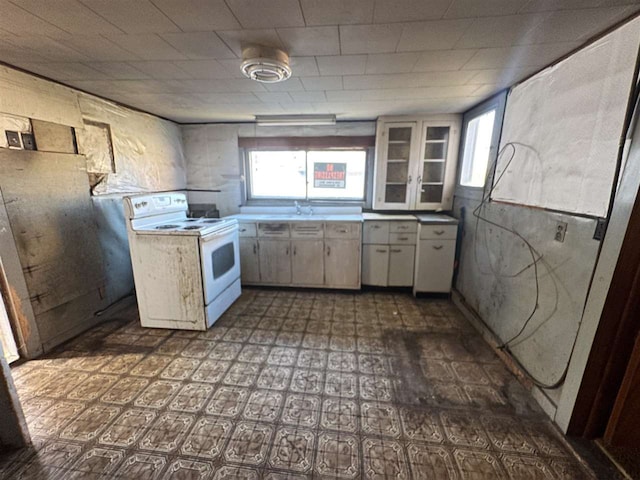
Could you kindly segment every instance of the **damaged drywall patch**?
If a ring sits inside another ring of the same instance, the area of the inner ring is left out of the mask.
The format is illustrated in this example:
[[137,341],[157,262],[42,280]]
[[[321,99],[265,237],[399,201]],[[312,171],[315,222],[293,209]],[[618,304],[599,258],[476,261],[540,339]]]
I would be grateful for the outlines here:
[[[83,154],[88,157],[89,171],[94,174],[92,192],[97,195],[116,193],[128,193],[146,191],[155,191],[178,190],[186,187],[186,172],[180,128],[175,124],[147,114],[139,113],[113,103],[84,94],[78,94],[83,120],[83,126],[90,125],[82,132],[78,132],[79,143],[82,144]],[[103,127],[102,132],[95,129],[100,125],[107,125],[110,132],[113,161],[109,159],[107,135]]]

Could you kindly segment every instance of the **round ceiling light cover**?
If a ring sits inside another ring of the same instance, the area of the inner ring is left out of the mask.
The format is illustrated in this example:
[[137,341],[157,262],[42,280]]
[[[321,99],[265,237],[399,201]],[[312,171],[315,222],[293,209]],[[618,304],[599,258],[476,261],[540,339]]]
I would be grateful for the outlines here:
[[276,83],[286,80],[291,76],[292,72],[289,62],[289,57],[287,53],[276,48],[257,46],[250,46],[243,48],[242,55],[243,60],[241,64],[241,70],[245,76],[256,81],[266,83]]

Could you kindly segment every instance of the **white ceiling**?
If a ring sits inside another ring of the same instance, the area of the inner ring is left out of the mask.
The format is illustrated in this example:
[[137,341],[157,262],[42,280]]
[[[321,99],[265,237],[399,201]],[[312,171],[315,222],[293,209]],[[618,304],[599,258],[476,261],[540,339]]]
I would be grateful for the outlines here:
[[[335,113],[339,119],[371,119],[383,114],[461,112],[499,90],[536,71],[583,44],[588,39],[620,21],[640,12],[640,0],[0,0],[0,60],[61,82],[181,122],[253,120],[254,114]],[[244,78],[239,71],[241,45],[255,43],[283,48],[292,56],[293,77],[285,82],[266,86]]]

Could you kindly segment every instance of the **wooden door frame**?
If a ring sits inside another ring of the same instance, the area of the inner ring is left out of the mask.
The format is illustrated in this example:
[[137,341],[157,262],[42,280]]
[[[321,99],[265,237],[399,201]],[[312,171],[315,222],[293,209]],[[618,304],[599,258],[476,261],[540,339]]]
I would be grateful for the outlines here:
[[637,246],[640,235],[640,193],[636,198],[598,326],[567,431],[569,435],[587,438],[598,438],[603,437],[613,410],[614,405],[622,384],[640,329],[640,254],[640,250]]

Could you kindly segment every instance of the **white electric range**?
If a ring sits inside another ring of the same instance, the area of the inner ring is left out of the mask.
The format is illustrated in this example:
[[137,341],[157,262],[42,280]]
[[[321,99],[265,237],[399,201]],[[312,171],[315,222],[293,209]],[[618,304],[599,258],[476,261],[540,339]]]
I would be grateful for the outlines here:
[[124,204],[132,263],[141,323],[142,327],[194,330],[207,330],[241,294],[238,227],[235,219],[187,218],[188,206],[186,196],[181,193],[154,193],[125,197]]

